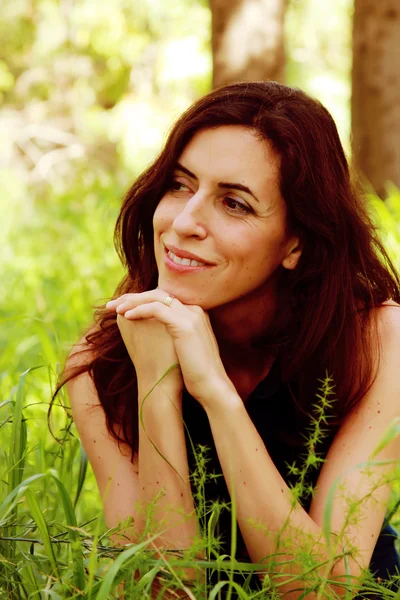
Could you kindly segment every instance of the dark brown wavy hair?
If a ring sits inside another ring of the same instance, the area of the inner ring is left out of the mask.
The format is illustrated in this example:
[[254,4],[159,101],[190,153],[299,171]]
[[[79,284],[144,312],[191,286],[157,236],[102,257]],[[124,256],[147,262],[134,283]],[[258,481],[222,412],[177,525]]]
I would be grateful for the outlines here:
[[[347,161],[332,117],[322,105],[301,91],[273,82],[235,83],[214,91],[199,100],[182,115],[171,130],[163,150],[154,162],[135,182],[125,196],[115,229],[115,245],[127,273],[116,289],[114,297],[129,292],[142,292],[157,287],[157,268],[154,254],[152,218],[158,203],[170,185],[175,166],[183,150],[197,131],[225,125],[245,126],[271,143],[280,159],[280,189],[286,203],[289,226],[301,237],[303,252],[295,270],[281,269],[280,306],[284,307],[267,339],[257,341],[280,356],[282,378],[288,382],[295,381],[298,392],[296,401],[304,413],[310,412],[319,379],[327,372],[334,378],[336,395],[335,418],[338,423],[364,395],[373,383],[376,371],[375,349],[377,344],[368,323],[371,310],[389,299],[400,302],[400,279],[379,239],[368,213],[364,199],[352,183]],[[84,371],[90,373],[106,416],[108,429],[117,440],[127,442],[135,456],[138,446],[137,381],[135,371],[119,332],[115,315],[101,307],[95,312],[95,322],[86,334],[87,352],[78,366],[65,370],[58,388]]]

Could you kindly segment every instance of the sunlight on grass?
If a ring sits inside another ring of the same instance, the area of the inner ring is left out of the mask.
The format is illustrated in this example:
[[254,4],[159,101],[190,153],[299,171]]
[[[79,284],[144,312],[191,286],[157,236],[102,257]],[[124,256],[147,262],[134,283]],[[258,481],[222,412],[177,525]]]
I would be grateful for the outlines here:
[[[206,559],[200,560],[193,555],[156,557],[149,538],[124,550],[113,547],[104,524],[100,501],[93,475],[72,424],[65,395],[61,393],[51,417],[52,428],[63,443],[56,442],[47,429],[47,409],[58,371],[67,350],[67,345],[75,340],[91,318],[90,305],[101,301],[111,294],[121,272],[114,255],[104,249],[103,263],[108,268],[99,268],[99,240],[111,247],[111,223],[101,218],[102,205],[90,204],[90,215],[72,214],[62,226],[72,232],[75,225],[80,234],[79,243],[59,238],[55,211],[38,213],[38,222],[24,227],[23,234],[15,237],[15,261],[8,263],[6,274],[13,282],[11,307],[3,297],[1,306],[2,332],[2,364],[0,416],[1,464],[5,466],[1,484],[0,523],[0,586],[10,598],[118,598],[118,583],[125,580],[125,598],[148,597],[156,579],[161,593],[188,588],[178,575],[180,567],[194,566],[201,572],[207,569],[219,574],[220,582],[207,588],[200,578],[186,591],[195,599],[218,598],[219,591],[234,592],[241,598],[275,598],[280,588],[267,577],[260,592],[251,591],[247,586],[251,573],[263,567],[220,557],[213,527],[221,507],[206,505],[202,497],[206,477],[207,453],[205,448],[197,448],[197,470],[193,477],[198,490],[196,500],[203,525],[203,538],[200,544]],[[313,448],[320,435],[320,425],[331,389],[328,379],[318,398],[318,416],[314,432],[310,432],[309,454],[303,464],[297,465],[300,488],[306,471],[315,465]],[[312,587],[316,584],[315,565],[310,568],[310,557],[303,555],[304,567]],[[54,252],[39,262],[42,240],[52,241]],[[386,227],[391,223],[391,213],[400,196],[394,194],[385,215]],[[381,598],[393,598],[395,594],[382,588],[379,592]],[[399,496],[398,488],[390,504],[396,508]],[[245,583],[239,585],[235,579],[235,573],[241,573]],[[371,580],[369,587],[376,590],[377,584]],[[392,252],[399,251],[392,240]],[[325,521],[329,531],[329,511]],[[294,489],[295,495],[305,490]],[[94,227],[96,240],[92,239]]]
[[[90,323],[94,306],[103,302],[111,296],[122,272],[112,245],[112,232],[123,190],[110,183],[94,180],[89,185],[79,182],[61,195],[46,195],[29,209],[29,218],[17,219],[20,203],[10,207],[2,200],[7,217],[0,222],[0,233],[4,234],[5,246],[1,259],[3,292],[0,301],[0,461],[2,474],[0,485],[0,598],[118,598],[117,584],[124,579],[126,599],[148,597],[156,579],[162,589],[184,589],[186,584],[178,576],[179,568],[195,565],[201,574],[206,568],[219,574],[221,582],[208,588],[201,579],[188,591],[195,599],[218,598],[219,591],[235,591],[242,598],[274,598],[278,592],[267,576],[262,592],[251,591],[246,583],[257,566],[220,557],[213,529],[222,506],[202,503],[207,461],[206,449],[198,448],[198,469],[194,476],[198,492],[196,500],[203,525],[203,539],[199,542],[206,559],[200,560],[194,556],[156,556],[149,540],[123,550],[113,547],[103,519],[101,503],[92,471],[76,434],[64,392],[59,395],[51,416],[51,427],[61,444],[48,431],[47,412],[52,391],[68,350]],[[372,195],[368,198],[382,237],[399,268],[400,264],[400,193],[392,187],[386,204]],[[397,524],[400,487],[396,480],[389,510],[393,523]],[[312,449],[315,440],[311,435],[308,462],[298,466],[300,486],[302,472],[313,465]],[[244,584],[239,589],[234,577],[235,572],[242,572]],[[394,598],[394,592],[380,590],[380,597]],[[315,567],[309,567],[312,585]],[[304,556],[305,569],[311,559]],[[132,578],[135,571],[140,579]]]

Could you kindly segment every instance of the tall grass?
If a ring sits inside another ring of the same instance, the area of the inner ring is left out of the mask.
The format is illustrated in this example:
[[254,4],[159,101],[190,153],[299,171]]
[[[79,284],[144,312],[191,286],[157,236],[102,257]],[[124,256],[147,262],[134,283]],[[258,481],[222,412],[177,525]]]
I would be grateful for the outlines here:
[[[91,319],[93,307],[110,297],[122,273],[112,246],[112,232],[122,191],[107,183],[96,182],[88,186],[81,182],[64,197],[46,198],[30,212],[29,219],[13,219],[13,228],[0,223],[0,234],[5,246],[0,257],[2,276],[0,304],[0,599],[43,599],[84,598],[90,600],[118,598],[118,586],[123,580],[125,598],[146,598],[157,578],[160,591],[186,590],[188,596],[197,600],[218,598],[221,593],[242,598],[273,598],[279,595],[279,585],[266,576],[264,587],[257,592],[249,588],[249,575],[260,566],[237,562],[220,554],[213,530],[222,506],[201,504],[207,465],[205,449],[198,449],[198,468],[194,476],[198,492],[196,500],[202,515],[203,531],[197,552],[201,546],[205,558],[199,561],[193,553],[155,555],[152,537],[125,549],[114,546],[111,540],[116,531],[107,531],[103,518],[101,503],[91,468],[83,451],[68,409],[68,400],[62,391],[51,416],[52,429],[60,441],[56,441],[48,431],[47,410],[56,379],[70,345],[76,341]],[[400,193],[393,189],[389,200],[384,206],[377,198],[369,197],[387,247],[400,267]],[[396,480],[389,508],[395,526],[399,520],[397,508],[400,501],[400,486]],[[193,565],[199,572],[198,581],[190,588],[182,577],[182,569]],[[317,568],[304,556],[304,573],[312,583]],[[220,583],[209,585],[200,575],[206,571],[219,573]],[[311,432],[309,462],[298,466],[300,478],[313,461]],[[380,587],[379,598],[394,598],[400,595]],[[241,587],[236,581],[235,572],[245,575]],[[329,506],[325,524],[329,530]],[[326,398],[329,390],[325,389],[320,398]],[[371,580],[370,588],[378,585]]]

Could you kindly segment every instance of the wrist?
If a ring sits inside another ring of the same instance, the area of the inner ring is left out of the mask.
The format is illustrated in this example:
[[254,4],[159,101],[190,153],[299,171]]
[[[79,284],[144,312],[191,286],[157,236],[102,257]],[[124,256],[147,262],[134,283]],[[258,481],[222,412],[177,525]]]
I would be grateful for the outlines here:
[[229,380],[227,381],[219,381],[209,386],[209,388],[199,400],[208,415],[215,414],[221,411],[230,410],[237,408],[243,408],[243,402],[232,382]]
[[157,415],[163,414],[165,410],[167,411],[172,409],[182,411],[182,398],[183,390],[182,386],[174,385],[166,382],[162,382],[155,385],[154,382],[141,382],[138,386],[138,408],[139,412],[143,410],[147,412],[149,411]]
[[137,374],[138,394],[142,399],[147,396],[154,396],[158,394],[161,396],[181,397],[183,392],[183,381],[180,369],[178,364],[171,369],[161,374],[152,374],[146,373],[145,376]]
[[155,385],[152,383],[147,384],[143,383],[138,386],[138,401],[139,405],[144,401],[152,404],[156,403],[167,404],[172,401],[175,403],[182,401],[183,388],[179,386],[164,384],[166,383],[162,383]]

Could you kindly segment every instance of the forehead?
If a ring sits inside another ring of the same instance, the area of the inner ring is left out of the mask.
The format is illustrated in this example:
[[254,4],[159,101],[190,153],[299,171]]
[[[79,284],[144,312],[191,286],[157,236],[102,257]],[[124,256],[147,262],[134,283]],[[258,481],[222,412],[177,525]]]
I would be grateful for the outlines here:
[[279,180],[279,160],[271,145],[266,141],[262,139],[251,129],[240,126],[222,126],[211,129],[198,131],[184,149],[178,161],[194,173],[198,178],[205,177],[213,181],[221,181],[243,183],[252,187],[260,187],[277,185]]

